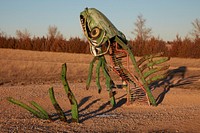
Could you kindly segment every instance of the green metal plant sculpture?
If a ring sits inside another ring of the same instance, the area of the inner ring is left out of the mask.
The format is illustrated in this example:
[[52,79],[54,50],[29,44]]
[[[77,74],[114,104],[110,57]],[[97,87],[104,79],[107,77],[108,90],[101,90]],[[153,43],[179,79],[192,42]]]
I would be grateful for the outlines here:
[[[63,64],[62,67],[62,74],[61,76],[64,87],[65,90],[71,105],[72,122],[79,122],[78,105],[74,95],[69,86],[66,78],[66,74],[67,68],[66,64]],[[36,103],[37,102],[31,101],[30,104],[34,107],[31,107],[24,103],[11,97],[8,97],[7,100],[12,103],[22,107],[30,112],[35,116],[42,119],[46,119],[53,120],[53,117],[46,112],[41,106]],[[54,93],[53,87],[52,86],[49,90],[49,93],[51,101],[58,115],[60,120],[66,122],[67,120],[66,116],[65,116],[64,112],[60,106],[55,98]]]
[[[121,32],[111,23],[107,17],[95,8],[87,8],[80,13],[80,20],[83,31],[90,45],[90,51],[94,58],[90,64],[89,73],[86,87],[88,90],[90,83],[92,74],[95,61],[98,60],[96,71],[96,81],[98,88],[100,94],[101,88],[99,79],[100,71],[101,67],[106,78],[106,83],[110,98],[111,103],[114,107],[115,103],[115,96],[114,98],[115,93],[113,90],[114,84],[108,72],[109,68],[118,74],[121,78],[124,84],[124,88],[126,89],[127,93],[127,105],[135,101],[145,101],[151,105],[156,106],[156,102],[149,87],[151,83],[161,79],[166,76],[158,71],[166,70],[170,66],[159,66],[161,67],[155,66],[169,60],[169,57],[158,58],[163,54],[149,55],[145,56],[140,59],[137,62],[130,48],[128,47],[127,42],[125,35]],[[110,55],[111,64],[108,64],[104,56],[106,54]],[[129,58],[131,60],[134,70],[129,65]]]

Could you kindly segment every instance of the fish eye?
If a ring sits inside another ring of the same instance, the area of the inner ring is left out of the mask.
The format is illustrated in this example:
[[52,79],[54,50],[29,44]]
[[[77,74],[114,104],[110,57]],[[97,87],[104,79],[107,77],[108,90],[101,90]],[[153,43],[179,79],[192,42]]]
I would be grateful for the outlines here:
[[93,39],[97,39],[95,38],[99,37],[100,33],[101,33],[101,29],[97,28],[99,27],[95,27],[91,30],[90,34]]

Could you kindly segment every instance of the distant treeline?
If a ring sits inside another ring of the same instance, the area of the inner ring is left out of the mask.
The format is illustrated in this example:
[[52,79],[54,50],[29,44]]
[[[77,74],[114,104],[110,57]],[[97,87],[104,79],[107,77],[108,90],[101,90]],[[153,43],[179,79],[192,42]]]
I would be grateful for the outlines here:
[[[0,36],[0,48],[22,49],[24,50],[45,51],[61,52],[74,53],[83,53],[88,54],[90,53],[89,46],[88,42],[85,40],[78,37],[71,37],[70,39],[56,38],[52,37],[50,38],[46,37],[20,38],[9,37],[1,35]],[[153,37],[145,41],[141,41],[141,39],[136,38],[135,40],[131,40],[129,41],[129,45],[133,52],[135,56],[141,56],[149,54],[152,54],[160,52],[164,52],[164,56],[176,57],[191,58],[200,58],[200,38],[195,39],[193,40],[189,38],[187,38],[181,39],[181,38],[177,36],[175,40],[168,42],[164,41],[161,39],[155,38]]]
[[42,51],[62,52],[75,53],[89,53],[89,47],[87,42],[82,39],[78,38],[80,37],[71,38],[68,40],[60,38],[62,39],[59,39],[55,38],[35,37],[32,39],[28,38],[22,39],[23,38],[18,39],[11,37],[8,38],[0,36],[0,48],[4,48],[19,49],[27,50]]
[[137,39],[130,41],[131,47],[132,45],[132,50],[136,56],[140,56],[148,54],[152,54],[160,52],[164,52],[164,56],[174,57],[189,58],[200,58],[200,38],[192,39],[185,37],[187,38],[181,39],[181,38],[177,36],[175,40],[166,42],[160,39],[159,39],[152,37],[151,39],[144,41],[146,42],[141,42],[140,39]]

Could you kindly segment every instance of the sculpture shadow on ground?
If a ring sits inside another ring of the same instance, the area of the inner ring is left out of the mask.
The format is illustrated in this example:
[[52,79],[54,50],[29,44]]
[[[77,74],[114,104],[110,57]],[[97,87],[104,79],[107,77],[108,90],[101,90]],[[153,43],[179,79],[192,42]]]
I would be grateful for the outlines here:
[[[87,111],[94,105],[99,103],[96,103],[100,101],[100,99],[99,98],[94,100],[90,102],[89,102],[92,97],[93,96],[87,96],[81,99],[78,105],[79,109],[79,123],[85,122],[84,121],[92,118],[95,117],[103,115],[107,116],[106,115],[110,116],[107,114],[105,114],[110,112],[112,111],[126,103],[126,98],[123,98],[127,95],[125,94],[121,96],[117,98],[116,97],[116,101],[117,99],[121,99],[116,103],[115,107],[113,107],[110,105],[110,101],[107,102],[102,105],[97,109],[92,111]],[[55,114],[51,114],[51,118],[52,117],[54,121],[59,119],[59,117],[57,113],[53,113]],[[71,110],[68,110],[64,112],[65,116],[70,117],[71,115]],[[73,121],[70,119],[67,120],[68,124],[69,123]],[[105,109],[108,108],[107,110]]]
[[166,76],[164,79],[157,81],[151,84],[150,87],[152,91],[152,92],[156,90],[157,89],[163,89],[160,94],[156,97],[155,97],[157,105],[159,105],[164,100],[165,96],[170,90],[172,88],[181,86],[191,84],[199,79],[200,75],[195,76],[191,76],[187,77],[185,75],[187,71],[187,67],[185,66],[182,66],[178,67],[178,68],[167,71]]
[[[100,99],[96,99],[87,104],[85,107],[79,110],[80,123],[84,122],[84,121],[92,118],[95,117],[103,115],[107,115],[110,116],[107,114],[105,114],[110,112],[112,111],[126,103],[126,98],[123,98],[125,95],[122,96],[117,98],[117,99],[115,100],[120,99],[113,108],[112,106],[111,108],[110,101],[107,102],[99,106],[99,108],[95,110],[89,111],[88,110],[88,109],[99,101],[100,101]],[[84,101],[84,103],[88,102],[84,100],[90,100],[87,98],[82,98],[84,99],[80,101]],[[90,98],[92,97],[90,96],[89,96]],[[83,105],[82,103],[81,107]],[[79,106],[80,108],[80,103]]]

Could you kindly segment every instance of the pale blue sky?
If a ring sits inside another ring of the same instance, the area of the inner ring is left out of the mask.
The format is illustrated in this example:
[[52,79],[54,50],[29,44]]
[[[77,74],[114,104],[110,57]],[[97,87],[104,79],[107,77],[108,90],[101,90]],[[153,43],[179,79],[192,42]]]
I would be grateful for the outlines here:
[[49,25],[53,25],[57,26],[59,31],[67,38],[76,36],[83,37],[83,34],[80,26],[79,17],[80,12],[86,7],[91,7],[95,8],[99,10],[106,15],[117,28],[125,34],[128,39],[132,38],[133,40],[134,36],[131,33],[135,27],[133,22],[136,22],[137,17],[140,13],[147,20],[146,25],[147,27],[152,28],[153,35],[169,41],[175,39],[177,32],[181,37],[185,37],[193,28],[191,22],[195,20],[196,18],[200,19],[200,0],[0,0],[0,32],[5,32],[9,36],[15,36],[16,30],[22,30],[27,29],[31,33],[31,37],[36,36],[46,36]]

